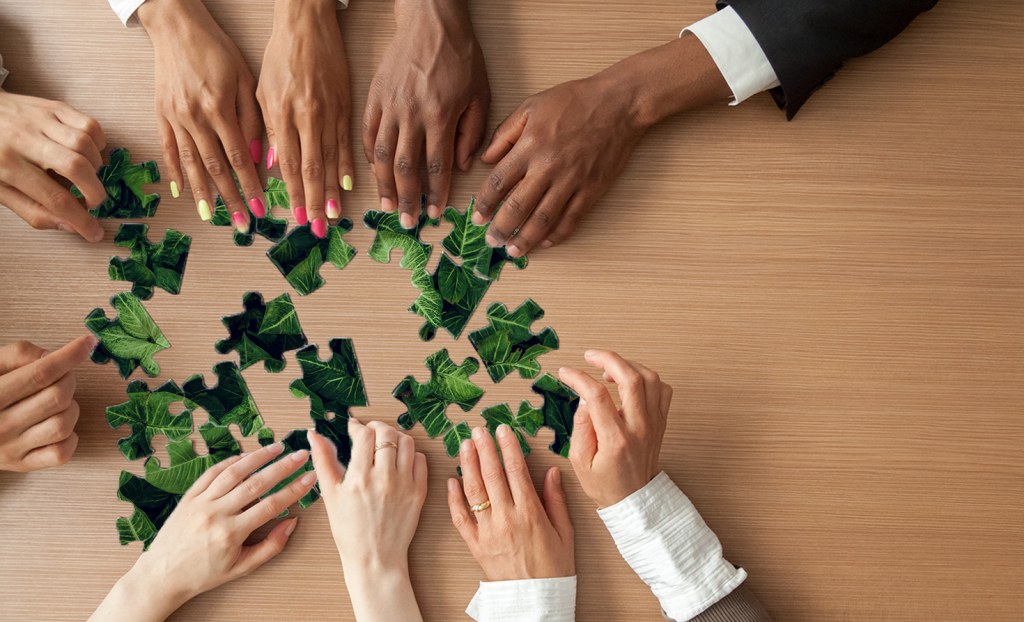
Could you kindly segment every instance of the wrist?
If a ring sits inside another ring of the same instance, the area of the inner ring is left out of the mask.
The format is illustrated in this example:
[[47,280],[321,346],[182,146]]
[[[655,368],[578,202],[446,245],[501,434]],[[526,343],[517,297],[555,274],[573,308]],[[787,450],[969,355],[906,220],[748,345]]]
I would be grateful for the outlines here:
[[207,12],[204,4],[199,0],[148,0],[137,8],[136,14],[140,22],[152,39],[181,30],[197,15]]
[[396,0],[394,8],[397,26],[402,27],[421,27],[440,28],[446,31],[449,35],[472,34],[472,24],[469,12],[468,0]]
[[163,620],[194,596],[186,589],[174,587],[167,576],[160,576],[147,570],[144,564],[138,563],[119,580],[115,586],[113,592],[123,594],[131,604],[131,608],[138,612],[145,612],[144,620]]
[[274,27],[282,26],[301,27],[322,23],[324,19],[336,19],[337,0],[274,0]]
[[354,605],[358,607],[360,603],[376,600],[382,594],[395,594],[408,587],[412,586],[407,563],[401,564],[384,565],[377,563],[345,564],[343,560],[343,570],[346,586]]

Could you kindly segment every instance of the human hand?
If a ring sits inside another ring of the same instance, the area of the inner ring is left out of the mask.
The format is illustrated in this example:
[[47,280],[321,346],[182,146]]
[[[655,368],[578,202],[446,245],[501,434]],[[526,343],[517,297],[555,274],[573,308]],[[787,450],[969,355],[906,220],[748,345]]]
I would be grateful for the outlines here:
[[421,202],[420,163],[425,144],[428,179],[426,198],[428,215],[432,218],[440,217],[448,201],[453,160],[464,172],[470,168],[473,155],[482,144],[491,97],[483,54],[474,34],[466,0],[395,0],[397,31],[385,53],[370,88],[363,120],[363,149],[376,177],[382,212],[392,212],[398,207],[402,226],[410,229],[417,223]]
[[[354,418],[348,420],[348,433],[352,443],[351,458],[347,469],[338,462],[336,449],[331,441],[312,430],[308,433],[315,468],[334,537],[342,562],[346,581],[357,619],[363,622],[374,620],[421,620],[409,578],[408,550],[416,530],[427,489],[427,467],[425,455],[416,452],[413,438],[381,422],[374,421],[364,426]],[[375,450],[382,443],[390,444]]]
[[0,91],[0,201],[35,229],[57,229],[76,232],[88,241],[97,242],[103,239],[103,229],[96,220],[69,191],[47,175],[46,170],[52,170],[77,185],[91,208],[97,207],[107,196],[106,190],[97,176],[97,172],[102,163],[101,152],[106,146],[105,136],[98,122],[62,103]]
[[269,140],[268,169],[279,160],[282,176],[287,185],[292,209],[299,225],[312,221],[312,231],[319,238],[326,236],[328,218],[338,218],[340,214],[341,188],[351,191],[353,170],[349,133],[351,102],[348,68],[336,13],[336,2],[332,0],[275,0],[273,29],[264,57],[257,94],[264,115]]
[[297,517],[281,522],[259,543],[249,546],[243,544],[251,533],[277,516],[307,493],[316,481],[315,473],[307,473],[291,482],[281,490],[261,500],[259,498],[302,466],[308,458],[308,451],[299,450],[260,471],[255,471],[283,452],[282,443],[275,443],[249,454],[231,457],[209,468],[186,492],[157,535],[150,548],[140,556],[134,567],[118,582],[94,614],[92,620],[146,621],[163,619],[191,598],[250,573],[281,552],[295,528]]
[[626,360],[612,352],[593,350],[585,352],[586,361],[603,371],[604,380],[616,383],[623,408],[617,408],[608,390],[589,375],[579,370],[562,367],[559,378],[582,397],[575,416],[569,458],[586,494],[602,508],[616,504],[647,485],[658,473],[658,461],[673,392],[672,387],[661,381],[657,373],[637,363]]
[[0,470],[27,472],[68,463],[80,440],[74,430],[80,414],[79,406],[74,399],[76,384],[75,367],[86,359],[96,344],[95,336],[85,335],[69,343],[56,352],[50,353],[28,342],[17,342],[0,349]]
[[[208,176],[212,178],[235,227],[242,231],[249,231],[249,215],[238,188],[239,184],[256,217],[266,215],[265,199],[255,165],[260,160],[262,127],[255,95],[256,83],[237,47],[219,27],[200,0],[147,0],[137,11],[138,18],[151,37],[155,54],[156,106],[162,153],[173,196],[177,198],[183,185],[182,164],[189,179],[200,217],[204,220],[211,219],[214,196],[209,187]],[[237,175],[238,185],[231,172]]]
[[[507,425],[501,424],[496,433],[504,461],[504,469],[492,438],[483,428],[473,429],[473,438],[463,441],[460,453],[464,492],[457,479],[448,479],[448,500],[453,522],[490,581],[500,581],[574,576],[574,532],[570,521],[559,469],[553,466],[546,475],[544,487],[544,501],[542,505],[533,484],[517,436]],[[471,514],[471,506],[488,502],[490,507]]]

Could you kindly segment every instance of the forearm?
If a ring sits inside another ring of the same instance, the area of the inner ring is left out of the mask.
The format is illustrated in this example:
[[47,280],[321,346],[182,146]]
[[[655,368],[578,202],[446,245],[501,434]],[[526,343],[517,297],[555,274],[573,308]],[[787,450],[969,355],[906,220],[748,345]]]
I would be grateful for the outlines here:
[[428,24],[440,25],[451,36],[459,38],[467,33],[473,33],[468,0],[396,0],[394,9],[397,25],[402,26],[420,26]]
[[345,567],[345,579],[357,622],[422,622],[422,617],[411,584],[407,568],[395,569],[351,568]]
[[152,583],[146,581],[137,566],[122,577],[111,590],[91,617],[89,622],[162,622],[189,599],[185,594],[173,595],[164,594],[152,588]]

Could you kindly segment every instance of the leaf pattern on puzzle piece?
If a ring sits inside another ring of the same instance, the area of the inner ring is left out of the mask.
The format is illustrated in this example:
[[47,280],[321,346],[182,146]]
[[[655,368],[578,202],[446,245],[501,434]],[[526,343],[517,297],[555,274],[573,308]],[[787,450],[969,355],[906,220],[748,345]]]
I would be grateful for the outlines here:
[[145,373],[152,377],[159,374],[161,366],[152,358],[155,354],[171,346],[137,297],[130,292],[123,292],[111,298],[111,305],[119,312],[115,320],[108,319],[104,310],[100,308],[94,309],[85,319],[85,326],[98,337],[99,342],[91,354],[91,359],[98,364],[104,364],[113,359],[122,378],[127,379],[136,368],[141,366]]
[[219,381],[213,389],[206,385],[202,374],[196,374],[187,379],[182,386],[186,405],[193,410],[199,406],[207,412],[212,423],[221,426],[227,426],[233,423],[238,425],[244,437],[249,437],[263,427],[263,420],[237,364],[232,361],[224,361],[215,365],[212,369]]
[[432,245],[420,241],[419,236],[425,226],[438,226],[441,219],[429,219],[426,213],[425,195],[421,195],[421,209],[416,227],[408,229],[401,226],[399,211],[389,213],[375,210],[366,211],[363,220],[365,226],[376,231],[376,236],[367,254],[375,261],[389,264],[391,251],[396,248],[401,249],[404,254],[399,264],[402,268],[414,270],[425,267],[432,250]]
[[267,256],[300,295],[308,295],[323,286],[325,282],[318,272],[326,260],[340,270],[347,266],[357,251],[345,241],[342,236],[352,230],[352,220],[343,217],[336,225],[328,227],[328,233],[321,239],[312,234],[311,223],[293,228],[285,237],[267,251]]
[[142,300],[147,300],[153,295],[153,287],[158,287],[175,296],[180,290],[192,238],[172,229],[166,230],[163,242],[153,245],[147,238],[149,224],[135,224],[127,223],[120,225],[114,239],[115,245],[130,249],[130,255],[127,260],[116,256],[110,257],[108,273],[111,280],[129,281],[133,283],[132,293]]
[[543,426],[544,418],[542,410],[533,408],[527,400],[523,400],[519,406],[517,412],[514,416],[508,403],[503,403],[489,407],[481,411],[481,416],[485,421],[486,428],[491,432],[493,438],[496,434],[497,428],[502,424],[508,425],[515,433],[520,443],[524,456],[529,456],[532,450],[524,438],[524,433],[534,437],[538,430]]
[[142,541],[144,550],[149,547],[157,533],[176,506],[181,496],[164,491],[144,479],[122,470],[117,493],[118,498],[134,504],[134,512],[130,518],[117,518],[116,526],[122,546],[134,541]]
[[472,431],[466,421],[462,421],[451,427],[444,435],[443,439],[448,457],[452,458],[458,455],[463,441],[472,437]]
[[559,348],[558,336],[551,327],[544,328],[540,333],[532,333],[531,325],[544,317],[544,311],[536,302],[529,298],[510,314],[504,304],[492,303],[487,310],[488,326],[470,333],[468,338],[483,362],[492,380],[497,383],[514,371],[518,371],[521,378],[532,379],[540,373],[539,356]]
[[394,397],[405,404],[408,410],[399,417],[398,422],[399,426],[407,430],[412,428],[417,421],[423,425],[429,437],[433,438],[448,431],[453,426],[446,415],[447,406],[453,403],[457,405],[465,412],[471,410],[482,397],[485,392],[468,378],[479,370],[479,362],[471,357],[466,358],[462,365],[456,365],[451,359],[446,349],[432,354],[426,359],[424,364],[431,372],[431,379],[426,383],[419,383],[411,375],[402,380],[393,392]]
[[308,343],[302,330],[293,302],[286,292],[266,305],[260,292],[247,292],[243,297],[244,311],[239,314],[222,317],[221,321],[228,330],[229,337],[215,343],[215,350],[222,355],[235,350],[239,357],[239,367],[243,370],[257,362],[263,361],[265,370],[274,373],[282,371],[285,367],[284,352],[301,348]]
[[443,247],[454,257],[462,257],[463,265],[474,269],[476,273],[492,281],[498,279],[502,269],[506,263],[511,263],[518,269],[524,269],[528,264],[528,258],[524,256],[516,258],[509,257],[505,247],[493,248],[486,241],[486,233],[490,224],[477,225],[472,222],[472,217],[475,207],[476,200],[474,196],[464,213],[449,205],[442,217],[453,225],[453,229],[442,242]]
[[[267,468],[271,465],[300,450],[311,451],[307,435],[307,430],[292,430],[281,442],[285,450],[267,464],[259,468],[257,472]],[[303,465],[294,472],[276,484],[267,492],[259,498],[264,499],[282,490],[292,482],[307,473],[315,470],[310,456]],[[319,481],[298,501],[300,509],[305,509],[320,498]],[[260,431],[259,440],[262,447],[274,443],[274,432],[268,428],[262,428]],[[285,509],[277,517],[283,517],[289,515],[289,510]]]
[[[156,434],[164,434],[172,441],[178,441],[188,437],[193,428],[191,412],[184,404],[184,395],[181,389],[171,380],[150,392],[147,383],[139,379],[130,383],[126,390],[130,401],[106,408],[106,419],[111,428],[116,429],[123,425],[130,426],[130,436],[118,440],[118,446],[123,455],[130,460],[151,455],[154,451],[150,441]],[[178,413],[170,413],[169,406],[177,402],[182,402],[183,409]]]
[[312,344],[299,350],[296,355],[304,376],[291,382],[289,389],[295,398],[309,397],[310,401],[310,415],[314,421],[327,419],[327,412],[333,412],[338,417],[348,418],[349,407],[369,405],[352,340],[336,338],[329,341],[328,345],[332,355],[325,361],[320,359],[317,344]]
[[157,457],[149,457],[144,464],[146,481],[159,489],[172,494],[183,495],[194,482],[210,467],[227,458],[241,453],[240,447],[226,426],[220,426],[210,422],[199,427],[199,433],[207,445],[208,453],[201,456],[196,454],[191,440],[172,441],[167,446],[169,457],[169,466],[162,468]]
[[412,282],[422,293],[408,310],[423,317],[425,321],[419,332],[421,339],[428,341],[434,338],[437,328],[444,328],[455,340],[459,337],[489,288],[491,281],[478,276],[468,266],[455,264],[447,254],[442,253],[434,274],[430,275],[421,267],[413,271]]
[[[107,191],[107,196],[98,207],[88,212],[96,218],[114,218],[118,219],[151,217],[155,215],[161,197],[157,194],[146,194],[141,186],[146,184],[159,183],[160,175],[156,162],[152,160],[138,164],[130,164],[130,154],[127,149],[119,148],[111,151],[109,155],[109,164],[100,166],[97,175]],[[71,194],[77,198],[84,198],[77,186],[71,186]]]
[[529,455],[531,451],[523,435],[535,436],[541,427],[547,427],[553,430],[555,437],[548,449],[563,457],[568,457],[573,426],[573,418],[580,401],[579,395],[551,374],[545,373],[532,385],[531,390],[545,398],[541,408],[534,408],[526,399],[520,403],[517,413],[513,416],[509,404],[503,403],[486,408],[480,413],[493,437],[501,424],[509,425],[516,434],[525,455]]
[[[244,247],[251,246],[254,240],[254,235],[258,234],[272,242],[278,242],[284,237],[288,226],[287,220],[275,216],[271,213],[274,207],[288,207],[287,189],[283,181],[272,177],[267,179],[267,188],[263,191],[268,200],[265,217],[257,218],[248,206],[248,202],[234,172],[234,178],[243,202],[247,207],[249,222],[248,230],[244,233],[237,230],[233,231],[233,240],[235,245]],[[220,194],[215,201],[213,213],[210,222],[212,226],[234,227],[229,213]],[[284,203],[280,198],[282,191],[284,195]]]

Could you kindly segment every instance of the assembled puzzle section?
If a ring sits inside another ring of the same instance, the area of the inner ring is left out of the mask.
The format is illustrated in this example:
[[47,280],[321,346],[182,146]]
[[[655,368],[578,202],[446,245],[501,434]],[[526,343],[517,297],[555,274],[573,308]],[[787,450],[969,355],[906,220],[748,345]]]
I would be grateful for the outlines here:
[[203,408],[208,413],[210,421],[214,424],[222,426],[237,424],[244,437],[249,437],[263,427],[264,422],[261,416],[238,366],[232,361],[225,361],[212,366],[213,373],[218,379],[217,385],[211,388],[206,385],[202,374],[196,374],[187,379],[182,386],[186,405],[193,410],[198,407]]
[[[129,383],[127,390],[129,401],[106,409],[106,419],[111,428],[116,429],[123,425],[130,426],[130,436],[118,440],[118,446],[122,454],[130,460],[151,455],[154,451],[150,441],[156,434],[162,434],[172,441],[179,441],[188,437],[194,427],[190,408],[184,404],[185,399],[184,394],[174,381],[168,381],[153,391],[149,391],[148,384],[140,379]],[[170,412],[170,406],[178,402],[182,403],[181,410],[176,413]]]
[[[89,211],[96,218],[115,218],[120,219],[153,217],[161,200],[159,194],[146,194],[141,186],[160,182],[160,175],[155,161],[149,161],[138,164],[130,164],[130,154],[127,149],[119,148],[111,151],[109,155],[109,164],[100,166],[97,174],[107,191],[107,198],[96,208]],[[84,197],[76,186],[71,186],[71,193],[77,198]]]
[[445,412],[449,404],[456,404],[465,412],[471,410],[483,396],[484,391],[470,380],[470,376],[479,370],[479,362],[471,357],[465,359],[462,365],[455,365],[446,349],[430,355],[424,363],[431,373],[430,381],[421,384],[411,375],[402,380],[393,392],[394,397],[405,404],[408,410],[399,417],[398,425],[408,431],[418,422],[422,424],[427,434],[432,439],[444,433],[444,442],[450,457],[456,455],[462,439],[468,437],[469,426],[464,421],[453,427]]
[[303,332],[291,297],[286,292],[266,305],[260,292],[249,292],[243,295],[244,311],[239,314],[223,317],[222,322],[229,332],[229,337],[215,343],[217,353],[226,354],[234,349],[239,355],[239,366],[243,370],[262,360],[265,370],[272,373],[281,372],[285,367],[284,352],[301,348],[308,343]]
[[555,437],[549,447],[553,452],[563,457],[568,457],[573,426],[573,418],[579,404],[579,395],[552,375],[545,372],[532,386],[530,390],[544,397],[544,402],[541,408],[535,408],[526,400],[522,401],[514,417],[508,404],[504,403],[484,409],[481,414],[489,431],[494,435],[501,424],[508,424],[516,434],[525,455],[530,454],[530,449],[525,440],[523,433],[534,436],[541,427],[549,427],[554,433]]
[[444,328],[455,340],[459,337],[489,288],[491,281],[476,275],[471,268],[455,263],[443,252],[433,275],[427,273],[424,268],[417,268],[412,275],[412,284],[422,291],[409,310],[423,317],[425,321],[419,332],[420,338],[425,341],[433,340],[438,328]]
[[149,224],[126,224],[121,224],[114,238],[114,245],[130,249],[130,255],[127,260],[116,256],[110,258],[108,272],[111,280],[133,282],[133,287],[131,292],[141,300],[147,300],[152,297],[154,287],[158,287],[173,295],[179,295],[191,242],[190,237],[172,229],[166,230],[163,241],[158,244],[151,243],[147,237]]
[[326,260],[340,270],[347,266],[356,253],[355,249],[343,240],[342,236],[352,230],[352,220],[343,217],[335,226],[329,226],[324,238],[317,238],[311,229],[311,224],[295,227],[283,239],[268,250],[267,255],[285,278],[300,295],[308,295],[323,286],[325,282],[318,272]]
[[524,269],[528,264],[528,258],[524,256],[514,258],[508,255],[505,247],[493,248],[486,241],[486,236],[490,223],[483,225],[476,225],[472,221],[476,200],[474,196],[464,214],[449,205],[442,217],[453,225],[453,229],[442,242],[443,247],[454,257],[462,257],[463,265],[475,270],[480,275],[491,280],[497,280],[505,263],[511,263],[518,269]]
[[[234,229],[233,240],[236,245],[245,247],[251,246],[254,240],[254,235],[258,234],[272,242],[278,242],[284,237],[288,227],[287,220],[276,217],[272,214],[273,207],[283,207],[288,209],[290,203],[285,183],[279,179],[271,177],[267,179],[267,187],[263,190],[268,202],[264,217],[257,217],[247,206],[249,227],[245,233]],[[213,226],[234,226],[222,196],[218,195],[215,201],[214,210],[210,221]],[[244,205],[249,206],[236,175],[235,180]]]
[[157,353],[171,346],[137,297],[129,292],[123,292],[111,298],[111,304],[118,312],[117,319],[109,320],[102,308],[95,309],[85,319],[85,326],[96,335],[99,341],[91,354],[91,359],[98,364],[114,361],[122,378],[127,379],[139,365],[151,377],[159,374],[160,366],[152,357]]
[[522,379],[532,379],[540,373],[539,356],[559,348],[559,340],[554,330],[548,326],[539,333],[532,333],[531,325],[545,316],[543,310],[533,299],[528,299],[510,314],[504,304],[494,302],[487,310],[489,325],[469,334],[469,340],[485,365],[491,379],[496,383],[512,372],[517,371]]

